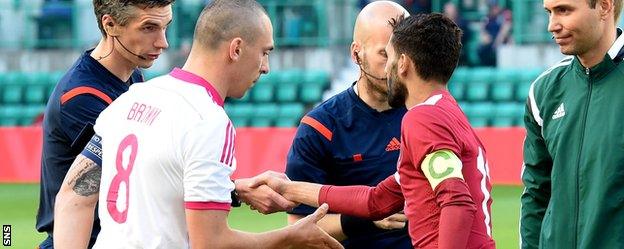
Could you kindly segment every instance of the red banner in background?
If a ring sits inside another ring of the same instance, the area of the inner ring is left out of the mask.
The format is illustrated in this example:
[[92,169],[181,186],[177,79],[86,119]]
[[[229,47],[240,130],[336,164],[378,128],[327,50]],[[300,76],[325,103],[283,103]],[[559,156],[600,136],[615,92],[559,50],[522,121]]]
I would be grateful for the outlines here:
[[[270,169],[271,170],[283,172],[285,168],[285,160],[296,130],[292,128],[238,128],[236,136],[236,147],[237,169],[232,178],[249,177]],[[0,182],[38,182],[40,175],[41,139],[41,127],[0,127]],[[490,172],[490,176],[494,184],[520,184],[520,174],[522,163],[522,144],[525,134],[523,128],[513,127],[511,128],[481,128],[476,130],[486,149]]]
[[0,182],[38,182],[40,177],[40,167],[42,140],[42,132],[41,127],[0,127]]

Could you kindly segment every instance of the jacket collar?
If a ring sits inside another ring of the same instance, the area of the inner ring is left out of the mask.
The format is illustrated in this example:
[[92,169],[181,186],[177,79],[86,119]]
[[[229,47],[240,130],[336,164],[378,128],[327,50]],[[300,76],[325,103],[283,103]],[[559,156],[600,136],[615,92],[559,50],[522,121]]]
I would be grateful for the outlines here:
[[[622,29],[617,28],[617,37],[615,41],[611,47],[605,55],[602,61],[598,64],[589,69],[590,76],[595,79],[599,79],[614,69],[624,56],[624,35],[622,35]],[[587,77],[587,70],[580,62],[580,61],[576,55],[573,62],[576,72]]]

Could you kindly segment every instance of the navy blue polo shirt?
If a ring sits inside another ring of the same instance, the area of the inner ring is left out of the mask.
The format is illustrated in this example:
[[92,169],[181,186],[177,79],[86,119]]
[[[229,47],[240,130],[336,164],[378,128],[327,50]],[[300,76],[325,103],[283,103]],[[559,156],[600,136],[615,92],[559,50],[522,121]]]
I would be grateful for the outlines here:
[[[48,101],[45,111],[43,123],[43,145],[41,163],[40,199],[36,225],[37,231],[51,233],[53,229],[54,207],[55,198],[59,190],[65,176],[74,160],[94,134],[93,125],[100,112],[104,110],[110,102],[128,90],[130,84],[143,81],[142,74],[138,69],[134,71],[129,81],[125,83],[109,71],[95,59],[90,56],[92,49],[83,53],[80,57],[57,84]],[[95,221],[91,237],[93,242],[100,230],[99,221],[96,210]]]
[[[363,185],[374,186],[389,176],[395,173],[400,146],[400,130],[402,117],[407,112],[406,108],[397,108],[379,112],[371,108],[357,96],[352,87],[334,96],[309,112],[302,120],[298,128],[291,148],[288,154],[286,172],[287,176],[292,180],[302,181],[341,186],[352,185]],[[381,232],[348,239],[342,243],[347,248],[412,248],[411,241],[406,229]],[[304,205],[300,205],[288,213],[302,215],[312,214],[316,208]]]

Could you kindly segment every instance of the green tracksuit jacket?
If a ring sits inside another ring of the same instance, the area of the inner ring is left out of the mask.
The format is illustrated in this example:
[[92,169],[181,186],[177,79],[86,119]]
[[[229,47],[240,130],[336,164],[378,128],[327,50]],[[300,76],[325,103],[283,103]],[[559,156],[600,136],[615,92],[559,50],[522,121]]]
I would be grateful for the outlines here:
[[524,119],[527,133],[524,145],[524,163],[522,178],[525,188],[521,198],[521,248],[545,248],[570,249],[579,248],[602,249],[624,249],[624,63],[622,63],[624,35],[620,35],[601,63],[589,69],[584,68],[576,57],[568,57],[538,77],[531,86]]

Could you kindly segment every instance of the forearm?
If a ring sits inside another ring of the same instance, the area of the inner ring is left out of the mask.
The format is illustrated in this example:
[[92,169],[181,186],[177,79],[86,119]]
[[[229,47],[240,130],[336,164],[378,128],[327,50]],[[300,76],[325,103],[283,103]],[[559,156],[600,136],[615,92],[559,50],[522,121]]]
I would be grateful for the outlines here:
[[191,248],[198,249],[206,248],[215,249],[247,249],[258,248],[267,249],[290,248],[293,239],[292,232],[293,234],[292,226],[264,233],[251,233],[239,231],[230,228],[227,223],[227,212],[223,211],[212,211],[194,210],[186,209],[187,223],[189,230],[189,237]]
[[520,231],[521,239],[523,248],[537,248],[538,246],[541,229],[541,225],[550,199],[550,182],[548,177],[543,174],[547,172],[541,172],[535,169],[528,169],[532,166],[527,166],[523,172],[523,180],[525,187],[521,197]]
[[[199,248],[232,249],[250,249],[254,248],[263,249],[271,249],[292,248],[289,244],[289,240],[291,229],[287,228],[283,228],[281,229],[263,233],[251,233],[234,230],[229,230],[227,235],[223,236],[223,238],[227,238],[215,243],[211,242],[204,247],[196,247]],[[193,245],[192,248],[196,248]]]
[[467,185],[461,178],[450,178],[443,181],[436,187],[435,191],[437,203],[441,208],[439,226],[439,234],[438,245],[440,249],[466,248],[471,231],[476,210],[476,206],[473,200]]
[[70,192],[57,195],[55,210],[53,237],[54,237],[54,244],[56,248],[86,248],[88,245],[92,230],[94,216],[95,202],[85,205],[85,197],[79,196],[69,189]]
[[56,198],[55,205],[54,240],[56,248],[86,248],[89,242],[93,224],[95,207],[98,200],[101,168],[89,159],[80,154],[70,168],[66,177]]
[[311,206],[316,207],[323,203],[327,203],[331,211],[337,213],[342,213],[360,217],[373,218],[382,218],[394,212],[390,211],[380,213],[379,211],[384,211],[384,209],[373,205],[380,202],[371,201],[371,205],[369,205],[369,199],[382,196],[376,193],[375,188],[366,186],[332,186],[303,182],[292,182],[286,183],[282,192],[283,196],[291,201],[304,204]]
[[324,186],[320,191],[318,199],[320,203],[327,203],[331,211],[333,212],[375,220],[384,218],[403,209],[404,199],[400,191],[400,187],[396,182],[394,177],[390,176],[375,187],[363,186]]
[[442,208],[440,216],[439,236],[438,245],[440,249],[466,248],[470,234],[475,214],[475,210],[470,208],[470,207],[458,205],[458,206],[453,205]]
[[[319,203],[319,195],[322,185],[314,183],[302,182],[293,181],[285,183],[283,189],[279,192],[287,199],[294,202],[308,205],[313,207],[317,207],[323,203]],[[330,210],[332,208],[330,203]]]

